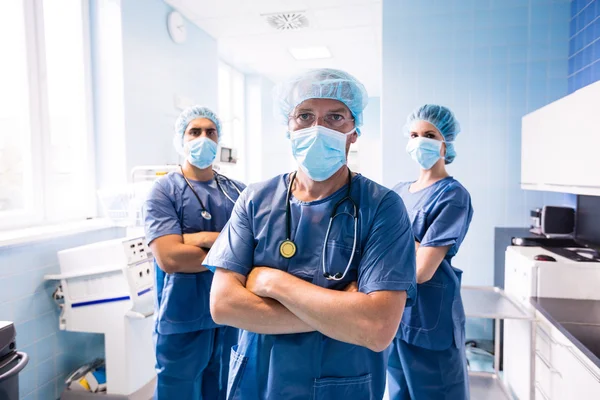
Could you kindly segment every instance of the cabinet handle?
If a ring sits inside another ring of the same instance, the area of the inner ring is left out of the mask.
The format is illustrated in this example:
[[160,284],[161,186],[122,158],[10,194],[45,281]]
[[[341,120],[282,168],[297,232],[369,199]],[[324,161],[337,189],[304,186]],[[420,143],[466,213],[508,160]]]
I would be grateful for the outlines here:
[[545,393],[542,389],[540,383],[536,381],[535,383],[535,387],[539,392],[542,396],[544,400],[550,400],[550,399]]
[[[565,345],[556,341],[543,329],[537,326],[537,332],[548,338],[551,343],[567,349],[576,359],[592,376],[600,384],[600,375],[589,366],[585,361],[581,359],[572,346]],[[553,369],[540,355],[536,349],[536,354],[548,367]],[[556,373],[560,374],[557,370]]]
[[550,372],[559,375],[562,379],[562,374],[552,366],[548,360],[547,361],[537,349],[535,353],[535,354],[550,371]]
[[564,346],[564,345],[560,343],[553,339],[549,333],[548,333],[542,328],[538,325],[537,328],[538,333],[540,333],[548,339],[551,343],[557,345],[565,347]]
[[585,361],[581,359],[572,346],[563,346],[566,347],[569,351],[576,359],[593,377],[599,384],[600,382],[600,377],[597,372],[593,370]]

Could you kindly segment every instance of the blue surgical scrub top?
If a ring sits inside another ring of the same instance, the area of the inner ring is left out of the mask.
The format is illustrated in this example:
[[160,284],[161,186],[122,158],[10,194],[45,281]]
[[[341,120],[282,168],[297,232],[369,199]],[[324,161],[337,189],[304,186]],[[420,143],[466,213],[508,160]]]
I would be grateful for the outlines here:
[[[223,268],[247,276],[255,265],[277,268],[316,285],[335,290],[343,290],[351,281],[357,281],[359,290],[364,293],[386,290],[407,291],[408,305],[415,298],[415,256],[413,235],[405,207],[397,194],[358,174],[352,178],[351,196],[359,208],[358,240],[354,258],[348,273],[342,281],[331,281],[324,279],[322,271],[322,250],[328,224],[334,205],[347,194],[347,185],[326,198],[304,203],[291,196],[291,239],[297,244],[297,252],[292,259],[284,259],[279,252],[279,246],[286,237],[286,196],[289,178],[287,173],[262,183],[249,186],[239,199],[228,224],[210,251],[204,263],[209,268]],[[381,399],[384,393],[387,352],[376,353],[366,348],[332,339],[318,332],[281,335],[267,335],[243,331],[238,345],[232,350],[229,386],[229,399]],[[337,214],[349,213],[335,218],[327,244],[326,266],[329,273],[343,272],[352,254],[354,227],[351,202],[345,201],[338,209]]]
[[465,319],[460,292],[460,284],[462,271],[452,266],[452,259],[457,253],[466,235],[473,216],[470,194],[458,181],[451,177],[447,177],[422,190],[412,193],[408,190],[413,182],[401,183],[392,189],[400,195],[406,206],[412,226],[414,240],[420,243],[420,247],[435,247],[450,246],[444,259],[430,281],[418,285],[418,295],[415,304],[405,309],[397,337],[411,344],[433,350],[445,350],[455,343],[457,347],[464,345],[464,325]]
[[[209,221],[201,216],[202,207],[180,172],[172,172],[156,181],[149,194],[144,206],[145,233],[148,244],[160,237],[172,234],[179,235],[206,231],[215,232],[221,231],[230,217],[233,209],[233,204],[220,190],[215,179],[219,179],[221,186],[234,201],[238,198],[238,190],[242,191],[245,187],[242,183],[224,178],[223,176],[204,182],[188,179],[212,217]],[[156,308],[158,312],[155,322],[155,330],[161,334],[169,334],[190,332],[217,327],[210,315],[209,304],[209,297],[213,274],[209,271],[197,273],[181,273],[167,274],[156,265]]]

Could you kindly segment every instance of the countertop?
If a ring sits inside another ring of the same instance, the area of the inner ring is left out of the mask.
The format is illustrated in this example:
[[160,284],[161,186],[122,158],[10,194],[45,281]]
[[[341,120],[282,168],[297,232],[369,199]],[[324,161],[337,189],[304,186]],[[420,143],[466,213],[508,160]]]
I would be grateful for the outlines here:
[[553,325],[563,334],[587,357],[600,369],[600,300],[582,300],[572,299],[542,298],[532,297],[530,301],[533,306]]

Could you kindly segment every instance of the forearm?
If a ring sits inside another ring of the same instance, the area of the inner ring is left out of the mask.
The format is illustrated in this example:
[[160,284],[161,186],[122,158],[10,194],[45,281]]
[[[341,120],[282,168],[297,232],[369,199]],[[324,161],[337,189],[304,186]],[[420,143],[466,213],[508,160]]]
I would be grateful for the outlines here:
[[406,298],[405,291],[394,307],[397,315],[391,317],[387,315],[382,315],[380,304],[370,295],[359,292],[345,292],[322,288],[289,275],[277,282],[269,293],[269,297],[274,298],[303,321],[325,335],[338,340],[366,347],[374,351],[381,351],[386,348],[397,331]]
[[197,232],[199,233],[184,234],[183,239],[184,243],[190,245],[206,249],[210,249],[216,240],[220,232]]
[[168,273],[196,273],[208,270],[202,265],[202,263],[207,253],[205,249],[190,245],[177,243],[173,245],[166,254],[156,254],[157,263],[161,269]]
[[416,254],[416,275],[417,283],[421,284],[431,280],[449,250],[450,246],[443,246],[441,247],[418,247]]
[[427,282],[432,279],[438,267],[430,268],[427,266],[421,265],[420,267],[417,263],[416,274],[416,280],[418,284],[421,284]]
[[277,301],[272,299],[259,297],[251,292],[238,282],[229,281],[227,285],[223,285],[216,275],[211,292],[210,304],[212,317],[219,324],[231,326],[261,334],[285,334],[309,332],[315,330],[296,316]]

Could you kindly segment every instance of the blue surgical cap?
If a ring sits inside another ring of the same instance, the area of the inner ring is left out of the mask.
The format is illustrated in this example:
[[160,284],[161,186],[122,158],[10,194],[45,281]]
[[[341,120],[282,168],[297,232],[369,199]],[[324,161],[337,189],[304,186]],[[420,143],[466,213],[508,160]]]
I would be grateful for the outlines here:
[[218,117],[213,111],[206,107],[195,105],[186,109],[180,114],[175,123],[175,132],[173,140],[173,143],[177,152],[183,155],[183,138],[188,125],[193,119],[204,118],[211,120],[215,124],[219,141],[221,138],[221,123]]
[[324,68],[306,71],[280,84],[274,89],[273,94],[276,114],[282,118],[282,123],[288,124],[290,115],[299,104],[310,99],[329,99],[338,100],[348,107],[355,121],[355,126],[360,134],[359,128],[363,122],[363,112],[368,102],[368,95],[364,85],[351,75],[341,70]]
[[456,156],[456,152],[452,143],[460,132],[460,125],[454,114],[449,108],[439,105],[426,104],[416,109],[408,116],[405,128],[408,135],[410,133],[410,125],[416,121],[425,121],[435,126],[442,136],[443,136],[446,143],[446,154],[445,158],[446,164],[450,164]]

